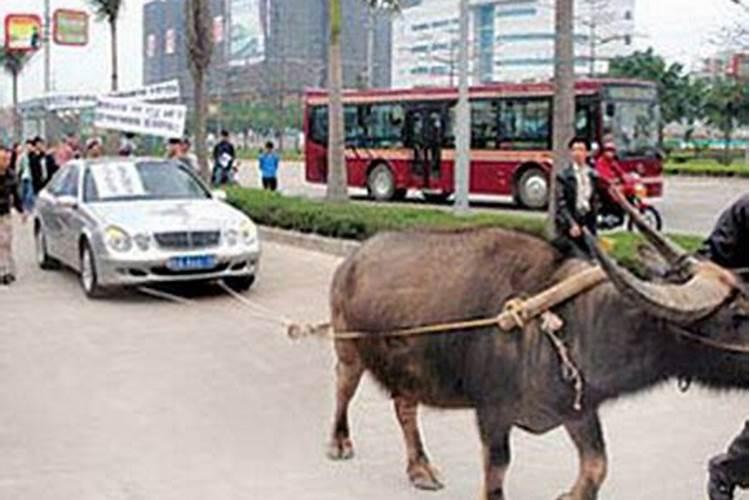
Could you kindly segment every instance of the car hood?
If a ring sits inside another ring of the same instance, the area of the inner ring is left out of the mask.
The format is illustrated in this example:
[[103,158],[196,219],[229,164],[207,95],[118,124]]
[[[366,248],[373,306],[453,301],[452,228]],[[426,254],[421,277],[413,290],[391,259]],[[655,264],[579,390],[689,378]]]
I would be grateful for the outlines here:
[[94,203],[90,205],[90,209],[100,220],[105,225],[116,225],[131,233],[145,232],[149,233],[171,231],[221,230],[235,226],[248,219],[244,214],[224,203],[213,199],[202,200],[128,201]]

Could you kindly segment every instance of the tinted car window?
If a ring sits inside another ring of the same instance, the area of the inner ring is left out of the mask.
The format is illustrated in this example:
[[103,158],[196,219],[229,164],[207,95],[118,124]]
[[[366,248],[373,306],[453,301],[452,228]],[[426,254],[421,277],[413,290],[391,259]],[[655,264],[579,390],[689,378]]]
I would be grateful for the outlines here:
[[203,199],[210,198],[210,193],[190,170],[180,163],[169,161],[154,161],[132,162],[125,161],[93,165],[89,170],[91,180],[86,179],[85,194],[87,201],[157,200],[174,199]]

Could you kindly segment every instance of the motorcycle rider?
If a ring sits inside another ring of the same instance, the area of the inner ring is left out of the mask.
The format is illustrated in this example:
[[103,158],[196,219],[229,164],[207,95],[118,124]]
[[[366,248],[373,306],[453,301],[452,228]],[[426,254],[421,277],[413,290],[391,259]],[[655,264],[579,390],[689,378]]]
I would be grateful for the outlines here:
[[625,183],[625,173],[617,160],[615,143],[611,139],[605,141],[601,153],[596,160],[595,167],[599,180],[598,187],[601,192],[601,207],[600,211],[607,220],[605,224],[608,227],[617,227],[623,224],[625,216],[624,212],[608,193],[609,189],[613,186],[619,186]]

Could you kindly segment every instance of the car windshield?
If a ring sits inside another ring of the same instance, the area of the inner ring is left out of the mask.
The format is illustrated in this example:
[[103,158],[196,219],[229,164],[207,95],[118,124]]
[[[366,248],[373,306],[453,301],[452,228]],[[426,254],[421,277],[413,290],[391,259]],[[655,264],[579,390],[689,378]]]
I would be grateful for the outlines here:
[[604,109],[602,110],[604,130],[605,135],[611,134],[621,155],[626,156],[638,156],[655,154],[658,146],[660,114],[655,92],[652,88],[623,88],[609,89],[610,99],[605,100],[602,105]]
[[145,161],[139,162],[124,161],[117,162],[94,164],[89,167],[84,184],[84,199],[88,202],[98,202],[145,200],[202,199],[210,198],[210,193],[187,168],[177,163],[166,161]]

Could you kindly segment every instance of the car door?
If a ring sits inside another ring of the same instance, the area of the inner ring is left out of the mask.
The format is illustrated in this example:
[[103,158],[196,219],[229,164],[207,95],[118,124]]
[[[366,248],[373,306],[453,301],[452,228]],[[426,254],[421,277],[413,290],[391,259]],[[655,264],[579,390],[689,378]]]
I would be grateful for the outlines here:
[[81,230],[79,184],[81,165],[74,163],[67,167],[68,172],[64,179],[56,199],[56,205],[55,212],[59,222],[58,244],[61,260],[74,267],[78,265],[78,242]]
[[61,259],[60,242],[61,223],[58,212],[59,207],[57,201],[68,173],[69,166],[63,166],[52,178],[46,188],[41,191],[37,200],[35,208],[40,225],[45,237],[47,250],[50,256]]

